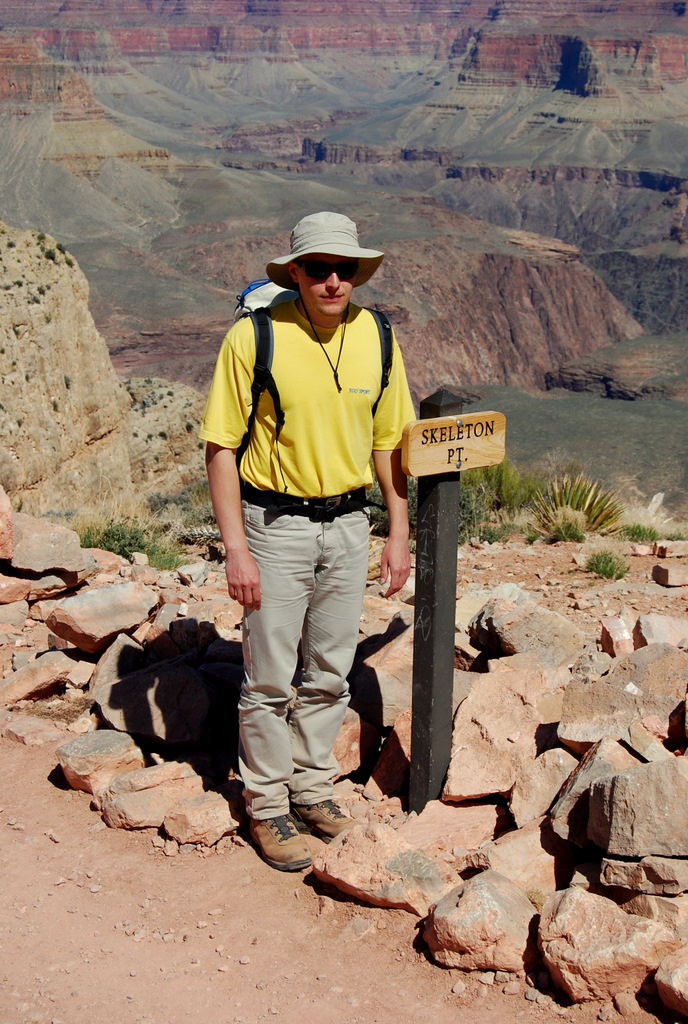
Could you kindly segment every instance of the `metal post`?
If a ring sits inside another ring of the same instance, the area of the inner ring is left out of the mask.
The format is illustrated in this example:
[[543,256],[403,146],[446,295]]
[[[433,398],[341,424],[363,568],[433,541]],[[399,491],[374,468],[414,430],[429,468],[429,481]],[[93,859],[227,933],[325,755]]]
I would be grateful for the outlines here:
[[[409,809],[419,813],[428,801],[439,798],[451,756],[456,586],[460,474],[451,473],[419,477],[416,549],[416,569],[414,655],[412,701],[412,724]],[[456,396],[442,389],[420,403],[420,419],[460,415],[463,405]]]

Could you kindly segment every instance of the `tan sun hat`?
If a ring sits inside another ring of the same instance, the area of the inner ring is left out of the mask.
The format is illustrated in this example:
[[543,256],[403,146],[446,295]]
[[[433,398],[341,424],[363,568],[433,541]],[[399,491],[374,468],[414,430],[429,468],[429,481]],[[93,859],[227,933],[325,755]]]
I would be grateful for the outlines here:
[[277,258],[266,264],[266,274],[275,283],[284,288],[293,289],[294,283],[287,267],[288,263],[311,254],[322,254],[340,256],[358,260],[359,264],[354,286],[361,285],[370,279],[384,259],[384,252],[359,247],[356,224],[344,215],[332,212],[320,212],[303,217],[293,229],[290,240],[291,250],[289,255]]

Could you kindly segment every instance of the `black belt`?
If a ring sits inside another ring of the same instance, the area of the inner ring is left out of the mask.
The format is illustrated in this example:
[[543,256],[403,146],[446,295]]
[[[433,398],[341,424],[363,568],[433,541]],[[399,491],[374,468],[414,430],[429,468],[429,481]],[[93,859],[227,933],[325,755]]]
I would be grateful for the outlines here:
[[241,480],[241,497],[250,503],[266,509],[268,513],[276,516],[286,514],[307,516],[317,521],[328,519],[372,506],[385,508],[378,503],[368,500],[366,488],[362,487],[336,495],[317,498],[305,498],[279,492],[258,489]]

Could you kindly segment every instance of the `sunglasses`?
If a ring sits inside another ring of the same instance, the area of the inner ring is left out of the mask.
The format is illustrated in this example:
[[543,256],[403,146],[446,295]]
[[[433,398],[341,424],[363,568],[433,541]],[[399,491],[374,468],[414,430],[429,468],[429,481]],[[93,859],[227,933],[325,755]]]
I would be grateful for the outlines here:
[[334,272],[340,280],[350,280],[356,276],[358,269],[358,262],[354,260],[343,261],[336,263],[330,263],[319,260],[297,260],[296,262],[304,271],[307,276],[312,279],[318,281],[326,281]]

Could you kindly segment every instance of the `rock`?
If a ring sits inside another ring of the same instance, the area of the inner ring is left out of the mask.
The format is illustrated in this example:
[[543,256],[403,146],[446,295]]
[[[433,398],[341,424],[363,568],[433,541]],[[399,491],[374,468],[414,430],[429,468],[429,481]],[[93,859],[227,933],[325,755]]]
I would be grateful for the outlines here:
[[639,722],[634,722],[621,734],[620,739],[645,761],[655,761],[672,759],[674,755],[643,725]]
[[621,908],[625,912],[660,922],[668,927],[685,943],[688,938],[688,895],[672,896],[660,896],[642,893],[635,893],[632,898],[624,901],[620,904]]
[[111,727],[137,736],[160,739],[170,744],[193,743],[199,740],[210,709],[210,700],[206,685],[201,675],[182,659],[176,662],[168,662],[132,673],[112,683],[103,685],[93,690],[94,701],[99,705],[102,716]]
[[688,586],[688,566],[682,565],[674,565],[666,566],[657,564],[652,568],[652,577],[654,581],[663,586],[668,587],[679,587]]
[[0,559],[7,560],[11,560],[14,552],[15,544],[15,534],[14,515],[9,498],[0,484]]
[[631,989],[636,992],[661,960],[679,944],[678,938],[663,924],[623,912],[612,901],[577,888],[571,888],[550,895],[542,910],[539,928],[539,944],[543,959],[555,985],[560,988],[576,1003],[597,999],[612,999],[617,992]]
[[660,963],[654,978],[660,998],[668,1008],[684,1016],[688,1016],[688,947],[684,946],[668,954]]
[[469,634],[482,646],[502,654],[515,654],[521,652],[534,652],[544,666],[555,668],[572,664],[585,644],[585,636],[579,629],[560,614],[542,607],[530,599],[517,603],[497,597],[487,602],[483,609],[470,624]]
[[580,654],[571,667],[571,674],[573,678],[583,682],[588,682],[599,677],[608,671],[611,666],[613,660],[609,654],[598,650],[596,645],[588,645]]
[[[0,574],[0,604],[4,605],[21,601],[26,601],[31,591],[31,581],[18,577],[7,576]],[[0,610],[0,618],[3,616]]]
[[72,788],[95,794],[107,788],[116,777],[125,773],[145,767],[145,760],[142,752],[131,737],[126,734],[108,730],[99,730],[82,735],[57,749],[57,755],[65,777]]
[[456,884],[456,875],[447,868],[412,847],[391,827],[383,824],[366,827],[356,827],[342,834],[313,859],[313,869],[317,877],[332,884],[343,891],[373,905],[404,909],[423,918],[431,906],[452,886]]
[[45,654],[14,672],[0,682],[0,703],[7,705],[22,700],[34,700],[57,693],[63,690],[74,668],[74,661],[61,651],[53,651]]
[[163,826],[168,836],[180,843],[193,843],[208,847],[218,842],[223,836],[236,832],[238,824],[232,816],[228,802],[220,794],[212,792],[204,792],[182,797],[164,817]]
[[45,744],[58,742],[65,737],[64,731],[53,721],[28,715],[15,714],[11,716],[10,720],[1,727],[3,736],[28,746],[41,746]]
[[634,647],[639,648],[655,643],[669,644],[678,647],[682,641],[688,641],[688,618],[654,614],[639,616],[633,631]]
[[55,634],[73,643],[82,650],[89,652],[97,652],[105,649],[119,633],[133,630],[145,619],[157,603],[157,595],[141,583],[124,583],[84,592],[59,602],[47,618],[46,623]]
[[146,654],[142,646],[126,633],[120,633],[106,649],[98,661],[91,678],[90,689],[94,692],[105,685],[113,683],[125,676],[144,668],[146,661]]
[[459,707],[455,716],[452,737],[452,755],[442,795],[444,801],[460,801],[497,793],[509,794],[520,772],[533,762],[547,742],[543,725],[549,721],[546,697],[561,688],[568,674],[551,670],[529,671],[511,670],[479,675],[469,694]]
[[530,822],[523,828],[505,833],[493,842],[486,843],[465,858],[465,866],[481,870],[492,869],[507,877],[540,906],[545,894],[568,886],[573,872],[574,864],[569,844],[554,832],[549,818],[544,817]]
[[535,935],[536,910],[523,891],[509,879],[494,870],[488,870],[468,880],[445,895],[430,912],[424,928],[424,936],[434,960],[444,966],[466,970],[499,970],[513,973],[530,969],[533,965],[537,954]]
[[519,769],[509,802],[509,808],[517,825],[521,827],[530,821],[546,814],[564,784],[572,772],[578,765],[576,758],[561,748],[555,748],[545,751],[533,761]]
[[26,600],[20,600],[13,602],[0,604],[0,623],[13,626],[19,629],[23,628],[29,614],[29,606]]
[[77,533],[64,527],[17,512],[14,518],[15,526],[15,546],[11,564],[15,570],[40,574],[62,572],[75,574],[81,580],[97,572],[97,564],[94,558],[85,550],[81,548],[79,538]]
[[357,660],[349,676],[351,687],[351,707],[365,719],[380,728],[391,728],[401,712],[411,706],[413,660],[413,611],[410,609],[393,617],[382,640],[368,641],[373,650],[365,654],[367,648],[363,646],[364,656],[362,661]]
[[688,858],[648,856],[637,860],[622,860],[608,857],[602,859],[601,870],[601,878],[605,885],[624,887],[641,893],[667,896],[680,894],[688,890]]
[[559,836],[572,842],[581,847],[587,846],[590,788],[595,780],[608,777],[614,772],[639,764],[639,760],[617,742],[610,739],[601,739],[591,747],[565,783],[551,812],[552,827]]
[[407,790],[410,766],[411,737],[412,719],[410,707],[400,714],[396,720],[392,731],[385,741],[366,788],[376,799],[400,795]]
[[203,561],[184,565],[177,569],[177,573],[181,582],[187,586],[200,586],[207,579],[209,567],[207,562]]
[[641,858],[650,855],[672,857],[688,857],[688,820],[684,821],[684,815],[688,816],[688,758],[676,757],[668,761],[652,762],[623,770],[593,783],[590,790],[590,809],[588,825],[588,837],[610,855]]
[[688,556],[688,541],[684,540],[678,540],[670,541],[665,540],[655,542],[653,546],[653,552],[656,556],[661,558],[672,557],[679,557]]
[[668,644],[654,644],[638,650],[616,661],[607,674],[589,683],[574,679],[565,691],[561,720],[558,727],[558,735],[561,742],[575,753],[584,753],[592,744],[606,736],[616,739],[635,721],[640,721],[650,715],[656,715],[672,726],[672,736],[684,739],[680,704],[684,700],[688,678],[688,655]]
[[633,630],[621,616],[602,618],[601,625],[600,644],[603,651],[614,658],[631,653],[634,649]]
[[509,825],[507,811],[496,804],[472,802],[459,804],[450,804],[439,801],[429,801],[419,815],[407,819],[397,831],[411,846],[421,849],[431,857],[448,856],[456,847],[468,851],[477,849],[481,844],[499,836]]
[[167,762],[161,765],[140,769],[119,776],[100,795],[103,818],[108,826],[127,829],[159,828],[166,816],[173,811],[178,802],[186,796],[205,792],[203,780],[188,764],[177,762]]
[[[359,769],[374,753],[380,746],[380,732],[370,723],[365,721],[351,708],[347,707],[342,725],[338,733],[333,752],[339,768],[338,777],[345,776]],[[209,656],[213,661],[221,648],[216,645],[223,645],[222,650],[232,651],[227,641],[219,639],[206,651],[206,661]]]

